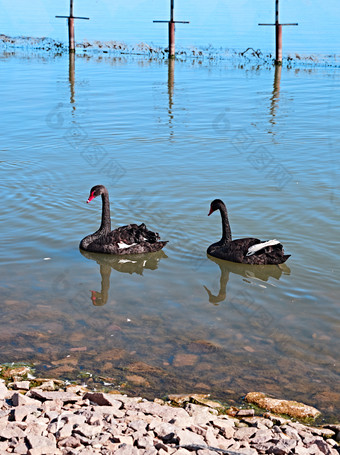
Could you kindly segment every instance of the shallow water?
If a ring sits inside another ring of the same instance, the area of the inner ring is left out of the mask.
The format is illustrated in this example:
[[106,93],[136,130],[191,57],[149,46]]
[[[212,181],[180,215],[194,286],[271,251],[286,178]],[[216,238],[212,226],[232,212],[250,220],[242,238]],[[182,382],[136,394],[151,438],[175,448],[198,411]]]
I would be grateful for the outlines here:
[[[74,62],[66,55],[53,58],[47,54],[17,53],[1,54],[0,89],[3,111],[1,135],[1,295],[0,343],[2,362],[33,361],[40,375],[73,379],[91,373],[90,381],[113,384],[130,393],[151,397],[173,392],[211,392],[212,396],[231,403],[252,389],[318,406],[327,419],[340,415],[339,364],[340,318],[338,292],[339,262],[339,169],[337,153],[339,138],[339,71],[331,68],[262,68],[230,63],[169,62],[132,57],[76,57]],[[85,204],[91,186],[103,183],[110,191],[113,227],[131,222],[144,222],[169,242],[162,254],[132,258],[132,263],[118,263],[116,258],[83,254],[77,249],[80,239],[100,226],[101,200]],[[210,201],[218,196],[227,203],[234,238],[251,235],[265,239],[278,238],[292,257],[281,267],[252,267],[211,260],[204,251],[221,236],[221,222],[218,214],[207,217]]]

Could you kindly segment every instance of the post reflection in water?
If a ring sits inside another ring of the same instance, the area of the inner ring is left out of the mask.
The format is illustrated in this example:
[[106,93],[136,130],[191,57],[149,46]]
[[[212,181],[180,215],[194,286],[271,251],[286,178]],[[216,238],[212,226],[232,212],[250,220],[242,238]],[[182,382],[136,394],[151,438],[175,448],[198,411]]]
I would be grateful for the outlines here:
[[109,295],[111,268],[119,272],[132,274],[135,273],[143,276],[144,269],[155,270],[158,268],[158,264],[161,259],[169,257],[161,250],[154,253],[134,255],[125,255],[123,256],[91,253],[80,249],[81,254],[87,258],[96,262],[100,265],[101,285],[101,292],[91,290],[91,300],[94,306],[102,306],[107,303]]
[[208,294],[210,303],[217,305],[227,299],[227,286],[231,272],[249,279],[255,279],[266,282],[272,277],[273,278],[279,280],[282,274],[290,275],[290,269],[286,264],[274,265],[252,265],[235,263],[215,258],[207,254],[208,259],[218,264],[221,273],[220,278],[220,288],[218,294],[214,295],[205,285],[204,287]]
[[275,65],[275,69],[273,87],[272,95],[270,99],[271,100],[270,107],[270,122],[273,127],[274,127],[276,123],[275,119],[280,95],[280,90],[281,76],[282,66],[280,65]]
[[174,116],[173,115],[173,105],[174,83],[174,77],[175,59],[168,59],[168,112],[169,118],[170,136],[173,136],[174,132],[173,131],[173,124],[172,124]]
[[69,53],[69,74],[70,94],[70,102],[73,108],[74,111],[76,108],[74,105],[75,101],[75,54],[76,53],[73,52]]

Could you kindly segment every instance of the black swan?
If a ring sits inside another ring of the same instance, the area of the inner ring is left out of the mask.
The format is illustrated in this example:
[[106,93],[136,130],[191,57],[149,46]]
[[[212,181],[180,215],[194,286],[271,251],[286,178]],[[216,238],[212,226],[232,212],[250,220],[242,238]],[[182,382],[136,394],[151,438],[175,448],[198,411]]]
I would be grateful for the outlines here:
[[111,231],[111,223],[109,198],[107,189],[102,185],[96,185],[91,189],[87,204],[96,197],[102,195],[102,220],[100,228],[94,233],[87,236],[81,240],[79,247],[83,250],[95,253],[118,254],[116,255],[136,254],[154,252],[163,248],[169,242],[160,240],[159,234],[148,230],[143,222],[141,225],[133,224],[123,226]]
[[209,246],[207,253],[214,257],[238,263],[266,265],[269,264],[280,264],[285,262],[291,256],[284,254],[283,245],[277,240],[271,240],[263,242],[256,238],[245,238],[232,240],[231,231],[226,207],[222,200],[216,199],[211,204],[208,216],[212,214],[214,211],[219,210],[222,218],[222,228],[223,232],[221,240]]

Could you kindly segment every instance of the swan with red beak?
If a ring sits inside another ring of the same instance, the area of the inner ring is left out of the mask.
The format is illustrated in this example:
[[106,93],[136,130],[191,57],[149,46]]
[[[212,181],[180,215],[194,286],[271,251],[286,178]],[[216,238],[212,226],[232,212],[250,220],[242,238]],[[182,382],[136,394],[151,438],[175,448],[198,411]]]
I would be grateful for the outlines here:
[[139,225],[135,224],[131,224],[111,230],[111,222],[109,197],[107,189],[102,185],[96,185],[90,191],[90,195],[87,201],[89,203],[98,196],[102,196],[102,220],[99,229],[95,232],[83,238],[80,243],[79,247],[83,250],[96,253],[101,253],[122,255],[148,253],[158,251],[166,245],[168,241],[161,241],[158,233],[148,230],[144,223]]

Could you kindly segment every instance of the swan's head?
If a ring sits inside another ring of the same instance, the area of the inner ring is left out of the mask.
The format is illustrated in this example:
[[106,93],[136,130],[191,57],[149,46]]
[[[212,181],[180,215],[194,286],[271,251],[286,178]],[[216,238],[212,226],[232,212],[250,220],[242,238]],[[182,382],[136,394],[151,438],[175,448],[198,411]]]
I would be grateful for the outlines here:
[[96,197],[102,194],[107,191],[105,187],[106,186],[101,185],[97,185],[93,187],[92,187],[90,191],[90,195],[87,201],[87,203],[88,203],[94,199]]
[[209,216],[215,211],[220,209],[224,207],[225,209],[225,205],[222,200],[218,199],[215,199],[215,200],[211,202],[210,209],[208,216]]

